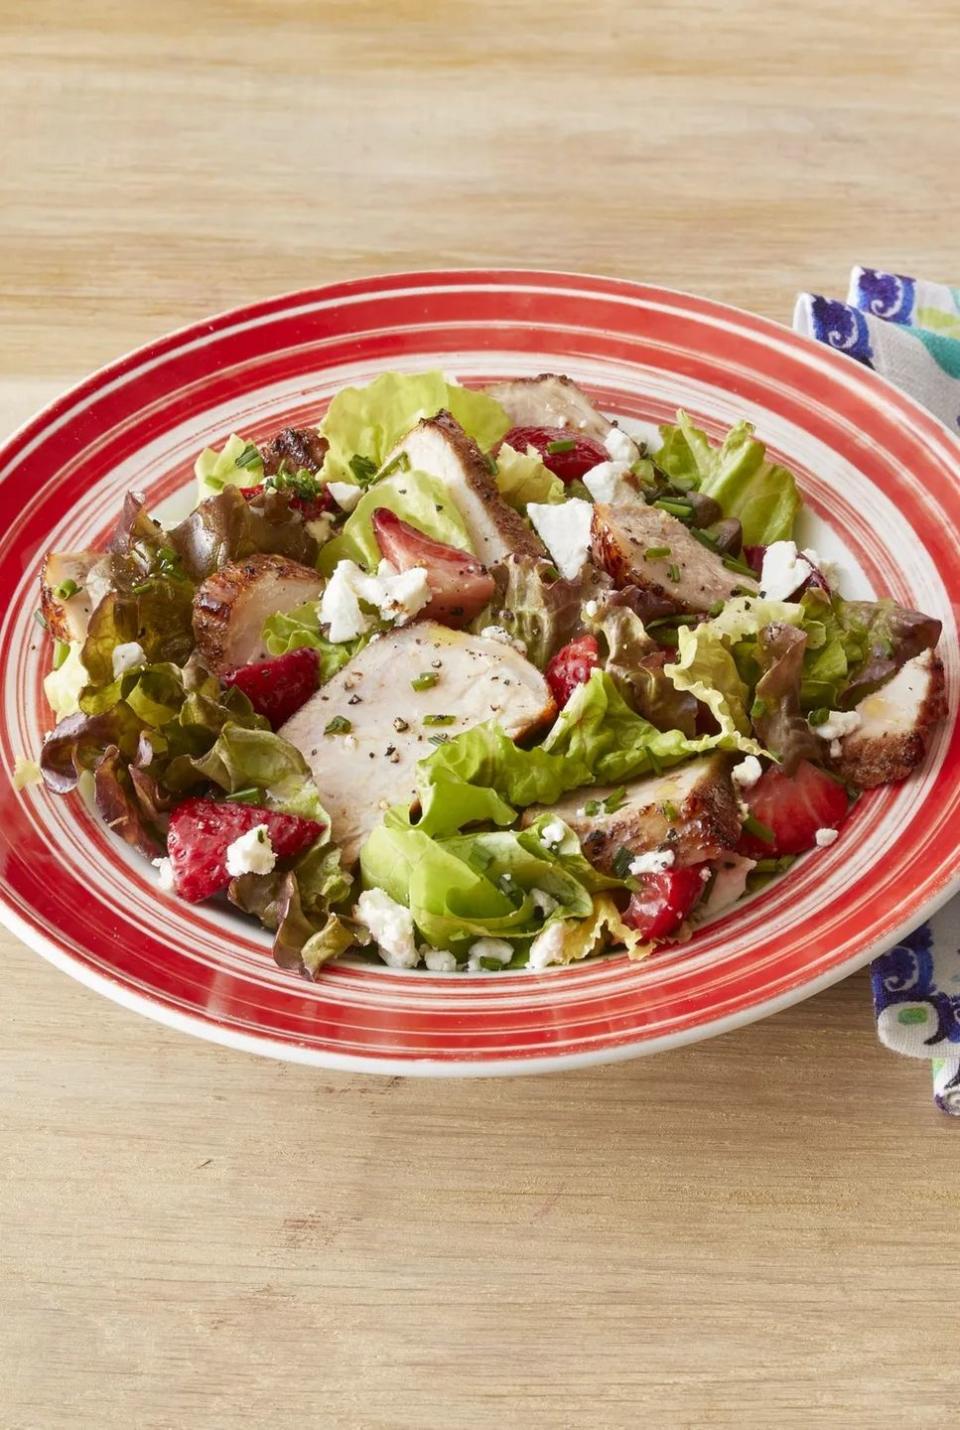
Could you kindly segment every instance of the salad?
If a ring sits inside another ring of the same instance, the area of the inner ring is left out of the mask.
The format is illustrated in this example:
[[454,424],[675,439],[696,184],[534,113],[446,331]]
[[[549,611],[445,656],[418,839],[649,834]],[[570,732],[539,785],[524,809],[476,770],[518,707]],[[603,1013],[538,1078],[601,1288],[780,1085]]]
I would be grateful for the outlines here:
[[341,390],[317,426],[230,439],[196,459],[196,504],[184,521],[165,526],[130,492],[107,550],[48,554],[38,617],[51,635],[52,667],[44,687],[57,722],[40,750],[37,775],[58,796],[85,786],[110,829],[154,864],[159,898],[224,898],[271,930],[277,964],[310,979],[343,953],[438,973],[548,968],[614,950],[638,957],[690,933],[799,857],[833,845],[862,789],[906,778],[921,762],[946,709],[938,621],[893,602],[845,599],[827,562],[795,542],[801,499],[792,473],[772,460],[745,421],[716,445],[686,416],[635,437],[604,415],[571,379],[553,374],[468,389],[436,373],[383,374],[366,387]]

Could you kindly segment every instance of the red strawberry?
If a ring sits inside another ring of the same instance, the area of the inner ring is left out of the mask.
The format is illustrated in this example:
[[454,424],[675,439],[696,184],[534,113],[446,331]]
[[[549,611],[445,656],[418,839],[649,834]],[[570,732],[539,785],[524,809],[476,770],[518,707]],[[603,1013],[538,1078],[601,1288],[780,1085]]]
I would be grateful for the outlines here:
[[319,682],[319,654],[315,649],[306,647],[292,650],[279,657],[239,667],[222,675],[224,685],[237,687],[249,698],[256,712],[269,720],[273,729],[277,729],[297,711],[317,689]]
[[495,592],[495,582],[484,566],[468,553],[455,547],[434,540],[401,519],[390,509],[382,507],[373,511],[372,522],[374,534],[382,555],[400,571],[418,567],[425,567],[432,597],[422,614],[450,626],[459,627],[471,619],[489,603]]
[[648,939],[662,939],[676,931],[699,899],[705,887],[701,872],[705,866],[701,863],[642,876],[642,888],[633,894],[623,917],[624,922]]
[[566,484],[580,478],[593,467],[611,459],[607,450],[600,440],[568,428],[540,426],[516,426],[507,433],[503,441],[524,455],[528,445],[535,447],[545,466]]
[[[323,486],[314,497],[306,498],[293,492],[290,497],[290,505],[302,514],[304,521],[314,520],[332,507],[332,499],[327,488]],[[240,488],[241,495],[249,502],[256,500],[264,492],[265,484],[261,483],[253,486]]]
[[552,694],[558,706],[564,708],[577,686],[589,680],[591,672],[599,663],[599,649],[596,637],[591,634],[584,634],[561,648],[551,659],[546,668],[545,675]]
[[777,767],[770,767],[744,796],[751,815],[773,835],[772,843],[755,834],[744,832],[738,845],[739,852],[753,858],[767,858],[801,853],[816,846],[816,832],[821,828],[838,829],[848,814],[848,798],[845,788],[820,768],[804,759],[793,776],[787,776]]
[[323,826],[312,820],[268,811],[253,805],[238,803],[219,803],[208,799],[190,798],[175,807],[170,816],[167,840],[168,854],[173,867],[175,892],[181,897],[192,902],[201,901],[226,888],[230,880],[226,867],[227,849],[237,838],[259,825],[266,825],[272,847],[278,858],[296,855],[313,843],[323,833]]

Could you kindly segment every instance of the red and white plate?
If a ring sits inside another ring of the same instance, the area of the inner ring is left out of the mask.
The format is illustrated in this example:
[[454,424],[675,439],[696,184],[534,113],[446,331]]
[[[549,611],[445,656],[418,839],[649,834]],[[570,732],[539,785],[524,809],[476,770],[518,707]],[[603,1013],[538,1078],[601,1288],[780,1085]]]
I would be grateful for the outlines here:
[[[236,1048],[329,1067],[428,1075],[500,1074],[574,1067],[676,1046],[747,1023],[807,996],[859,967],[944,901],[958,883],[960,740],[955,718],[960,672],[956,619],[960,596],[960,442],[912,401],[852,361],[764,320],[690,295],[620,281],[530,271],[416,273],[368,279],[276,298],[188,327],[98,372],[38,415],[0,450],[0,659],[3,676],[0,758],[5,772],[0,840],[0,917],[33,948],[71,975],[133,1010]],[[127,851],[76,799],[57,799],[36,786],[16,794],[10,781],[17,757],[35,757],[50,720],[40,689],[50,650],[33,618],[42,553],[103,543],[129,487],[145,492],[153,507],[189,486],[196,452],[236,431],[257,439],[284,423],[315,421],[339,387],[366,382],[385,369],[418,370],[436,366],[469,383],[548,370],[570,374],[624,422],[666,420],[682,405],[713,435],[742,417],[753,421],[772,453],[797,472],[808,507],[803,541],[840,562],[847,592],[885,594],[941,618],[951,715],[922,771],[903,785],[871,792],[858,803],[837,845],[802,858],[786,877],[691,940],[637,965],[617,956],[536,974],[434,975],[357,964],[332,967],[313,985],[278,970],[260,929],[223,908],[186,906],[159,891],[152,867]]]

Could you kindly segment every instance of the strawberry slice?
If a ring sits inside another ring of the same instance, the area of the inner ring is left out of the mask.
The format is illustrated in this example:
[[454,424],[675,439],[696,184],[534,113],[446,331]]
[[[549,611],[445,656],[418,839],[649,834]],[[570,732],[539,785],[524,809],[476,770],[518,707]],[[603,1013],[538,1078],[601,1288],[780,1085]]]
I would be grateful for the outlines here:
[[390,509],[381,507],[374,511],[372,517],[373,532],[383,557],[400,571],[418,567],[425,568],[432,598],[423,610],[423,615],[455,628],[466,624],[487,605],[495,593],[496,583],[484,566],[467,552],[434,540],[401,519]]
[[277,729],[297,711],[319,687],[319,653],[316,649],[304,647],[292,650],[277,658],[253,663],[233,669],[221,677],[224,685],[237,687],[248,697],[256,712],[269,720],[273,729]]
[[239,837],[259,825],[266,825],[272,847],[278,858],[290,857],[303,851],[322,834],[324,826],[309,819],[269,811],[253,805],[238,803],[219,803],[210,799],[190,798],[175,807],[170,816],[167,840],[168,854],[173,868],[175,892],[183,899],[196,903],[225,889],[230,881],[226,866],[227,848]]
[[591,634],[585,634],[563,646],[552,658],[545,669],[545,677],[555,700],[560,710],[565,707],[577,686],[589,680],[592,670],[599,665],[599,649],[596,637]]
[[793,776],[786,776],[778,767],[770,767],[744,796],[752,817],[773,836],[769,842],[756,832],[743,831],[737,850],[753,859],[798,854],[814,847],[818,829],[838,829],[848,814],[848,797],[844,787],[818,767],[804,759]]
[[610,460],[610,455],[601,441],[568,428],[541,426],[516,426],[507,433],[503,441],[519,452],[525,454],[528,445],[536,448],[544,465],[566,484],[580,478],[597,464]]
[[642,888],[633,893],[622,920],[647,939],[662,939],[676,931],[694,907],[706,885],[700,874],[706,865],[698,864],[642,875]]
[[[302,514],[304,521],[314,520],[333,507],[333,500],[327,488],[323,486],[314,497],[304,497],[292,491],[290,495],[290,505]],[[265,483],[238,489],[248,503],[255,500],[265,491]]]

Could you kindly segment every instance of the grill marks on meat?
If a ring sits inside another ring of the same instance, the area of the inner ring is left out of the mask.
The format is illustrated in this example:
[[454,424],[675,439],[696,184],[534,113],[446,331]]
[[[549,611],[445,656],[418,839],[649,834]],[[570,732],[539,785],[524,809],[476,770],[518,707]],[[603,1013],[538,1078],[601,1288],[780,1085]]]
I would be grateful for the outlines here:
[[861,726],[840,740],[840,756],[833,763],[834,770],[847,782],[864,789],[905,779],[925,759],[936,730],[948,713],[943,663],[935,651],[926,651],[907,662],[889,682],[859,702],[854,708],[861,717]]
[[[628,505],[594,505],[592,539],[593,557],[618,585],[639,587],[674,614],[707,611],[717,601],[726,601],[738,591],[755,594],[758,586],[749,577],[727,570],[718,556],[700,544],[676,517],[660,509],[639,502]],[[646,554],[653,551],[660,553],[655,558]]]
[[319,599],[325,582],[316,572],[297,562],[276,554],[256,554],[242,560],[225,564],[199,586],[194,599],[193,627],[198,649],[207,667],[217,673],[264,658],[268,653],[261,642],[264,621],[271,615],[288,612],[309,601]]
[[321,470],[329,445],[316,429],[286,427],[260,447],[265,475],[276,475],[284,464],[294,470],[305,469],[314,474]]
[[511,379],[489,385],[484,391],[502,405],[514,426],[555,426],[568,428],[602,440],[614,424],[599,411],[584,391],[570,378],[554,374],[542,374],[536,377]]

